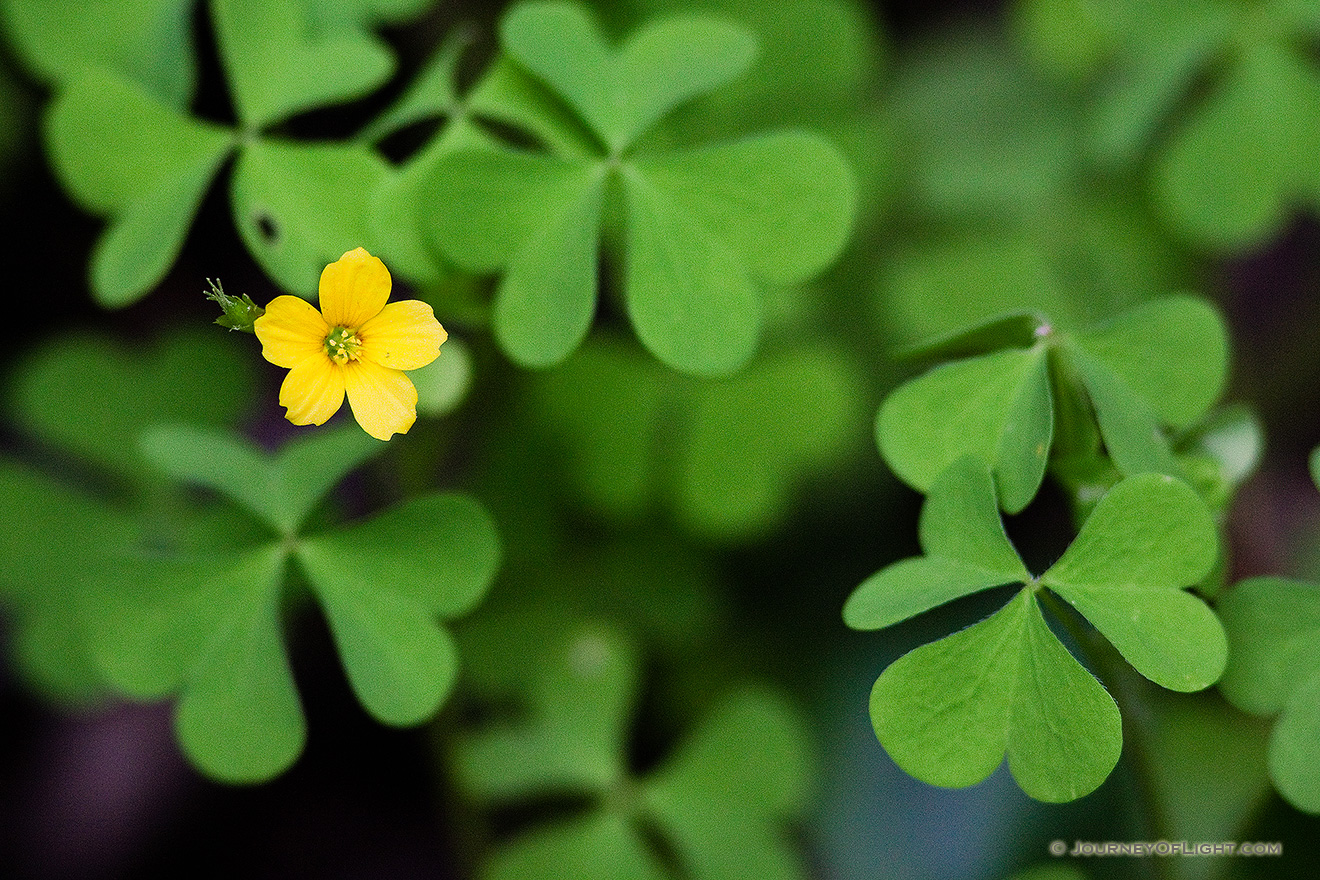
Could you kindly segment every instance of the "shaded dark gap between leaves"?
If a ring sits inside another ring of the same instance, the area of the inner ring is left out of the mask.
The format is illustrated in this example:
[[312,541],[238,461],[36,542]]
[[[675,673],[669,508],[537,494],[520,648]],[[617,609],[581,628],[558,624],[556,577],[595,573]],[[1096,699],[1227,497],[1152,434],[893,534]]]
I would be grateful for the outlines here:
[[497,806],[488,813],[488,821],[494,839],[498,842],[507,842],[532,829],[568,823],[584,816],[599,808],[600,800],[597,795],[585,793],[548,793],[526,797],[512,804]]

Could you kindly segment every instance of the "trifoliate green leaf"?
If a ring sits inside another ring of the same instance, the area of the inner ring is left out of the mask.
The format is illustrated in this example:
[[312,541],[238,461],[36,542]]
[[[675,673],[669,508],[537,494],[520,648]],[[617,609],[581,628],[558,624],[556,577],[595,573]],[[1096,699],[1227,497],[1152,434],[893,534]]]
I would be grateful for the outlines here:
[[783,823],[803,812],[809,796],[810,757],[803,726],[793,709],[774,693],[749,686],[720,699],[652,772],[638,776],[628,771],[626,739],[639,688],[638,654],[625,638],[601,624],[524,613],[485,619],[464,631],[465,655],[474,658],[472,681],[479,706],[493,700],[492,717],[461,732],[453,753],[455,776],[463,789],[495,807],[551,795],[584,798],[583,810],[522,831],[492,855],[486,876],[534,879],[562,876],[568,864],[576,877],[664,877],[672,875],[671,858],[694,880],[742,876],[794,880],[805,876]]
[[[673,108],[733,78],[750,63],[752,40],[744,31],[713,18],[670,16],[638,28],[618,52],[603,44],[586,9],[569,2],[530,2],[513,6],[500,27],[504,51],[534,77],[493,74],[475,88],[468,109],[526,129],[546,142],[555,155],[508,150],[466,150],[439,159],[422,194],[435,207],[426,222],[440,252],[465,269],[506,273],[494,302],[495,337],[514,361],[542,368],[562,361],[584,339],[594,315],[600,246],[621,247],[622,298],[638,335],[657,358],[682,371],[703,375],[731,373],[749,359],[760,332],[760,292],[756,283],[806,279],[838,255],[851,227],[855,197],[851,171],[832,146],[802,133],[782,133],[694,151],[634,158],[626,151]],[[556,96],[576,113],[588,135],[584,143],[551,107]],[[612,193],[622,191],[621,212]]]
[[1102,688],[1068,653],[1043,622],[1035,591],[1047,586],[1073,604],[1139,672],[1163,686],[1179,690],[1197,690],[1211,685],[1222,672],[1226,654],[1225,634],[1213,612],[1183,589],[1206,575],[1216,556],[1217,537],[1206,506],[1187,485],[1162,475],[1147,474],[1122,480],[1101,499],[1066,553],[1039,578],[1031,577],[1002,530],[990,473],[984,461],[968,455],[949,467],[933,486],[920,522],[924,556],[901,560],[873,575],[854,592],[844,607],[844,621],[854,628],[881,628],[987,587],[1016,582],[1027,586],[997,615],[960,633],[912,651],[884,672],[873,689],[871,710],[878,737],[901,767],[935,785],[971,785],[993,772],[1007,749],[1011,771],[1026,793],[1043,800],[1071,800],[1095,789],[1112,768],[1120,748],[1117,709]]

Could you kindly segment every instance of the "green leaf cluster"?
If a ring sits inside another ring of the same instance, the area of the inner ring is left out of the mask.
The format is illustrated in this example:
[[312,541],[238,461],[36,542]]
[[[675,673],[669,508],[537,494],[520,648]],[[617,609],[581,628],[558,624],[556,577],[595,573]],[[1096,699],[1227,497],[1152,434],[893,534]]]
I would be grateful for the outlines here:
[[972,627],[909,652],[886,669],[871,692],[871,713],[878,738],[902,769],[929,783],[959,787],[982,781],[1007,757],[1013,775],[1026,793],[1043,801],[1070,801],[1091,792],[1108,776],[1120,754],[1122,735],[1118,705],[1048,628],[1039,606],[1046,588],[1076,610],[1141,674],[1170,690],[1195,691],[1213,684],[1225,668],[1227,645],[1220,622],[1203,602],[1183,590],[1207,575],[1218,550],[1214,525],[1203,503],[1186,484],[1164,475],[1146,473],[1121,480],[1102,497],[1065,553],[1041,575],[1031,575],[1003,531],[992,475],[984,462],[967,456],[944,470],[931,488],[919,522],[923,556],[897,561],[863,582],[844,606],[844,621],[856,629],[881,629],[966,595],[1009,583],[1023,586],[1000,611]]
[[531,812],[530,824],[497,844],[480,875],[487,878],[579,877],[584,878],[801,878],[807,875],[787,832],[787,823],[800,816],[807,804],[810,761],[801,720],[781,696],[759,687],[742,687],[719,699],[652,769],[638,774],[630,767],[629,738],[642,680],[638,651],[618,630],[594,621],[510,614],[476,620],[462,632],[465,655],[474,660],[470,682],[479,703],[491,707],[478,722],[457,731],[449,754],[455,781],[468,796],[490,807],[563,801],[566,807]]
[[[1238,582],[1220,598],[1218,608],[1229,636],[1230,662],[1219,688],[1228,700],[1241,709],[1259,716],[1277,716],[1270,734],[1267,757],[1270,778],[1281,795],[1299,809],[1320,814],[1320,670],[1320,584],[1294,579],[1263,575]],[[1320,488],[1320,448],[1311,452],[1310,467],[1313,480]]]
[[692,149],[663,149],[662,138],[646,138],[673,109],[743,75],[754,60],[756,43],[750,32],[722,19],[704,15],[672,15],[651,20],[616,47],[607,43],[584,7],[563,2],[532,2],[515,5],[500,22],[501,62],[510,96],[486,80],[482,99],[468,104],[529,131],[550,149],[534,152],[496,143],[458,148],[438,158],[419,190],[435,209],[423,221],[436,247],[456,265],[475,273],[502,272],[491,315],[495,338],[513,361],[541,367],[560,362],[583,342],[597,310],[600,251],[607,246],[622,309],[644,345],[667,365],[696,374],[726,374],[746,363],[755,349],[761,326],[760,284],[800,282],[820,271],[840,253],[851,227],[855,197],[851,172],[839,152],[817,136],[790,129]]
[[390,725],[415,725],[431,717],[453,688],[458,659],[450,636],[435,620],[464,614],[481,598],[494,576],[500,551],[493,524],[478,503],[460,494],[434,493],[417,496],[364,520],[319,527],[309,517],[326,493],[380,446],[354,427],[328,431],[289,443],[273,458],[223,433],[188,427],[159,427],[142,435],[142,453],[167,475],[221,493],[265,526],[265,538],[250,536],[198,552],[145,553],[114,560],[129,576],[90,596],[86,608],[93,653],[112,685],[131,697],[148,700],[179,694],[175,724],[180,744],[193,763],[211,776],[233,782],[259,782],[279,774],[297,759],[306,738],[306,727],[281,636],[287,567],[294,560],[325,615],[354,692],[371,715]]
[[906,483],[927,492],[944,469],[964,455],[977,455],[992,467],[1002,508],[1011,513],[1021,511],[1035,496],[1052,458],[1075,474],[1100,475],[1105,469],[1104,456],[1121,476],[1150,472],[1184,476],[1166,429],[1185,430],[1203,418],[1220,394],[1227,376],[1227,337],[1218,312],[1203,300],[1180,296],[1155,300],[1088,330],[1069,333],[1031,316],[1009,316],[939,340],[920,350],[938,356],[974,355],[940,365],[900,387],[885,400],[876,418],[876,437],[885,461]]
[[1297,209],[1315,210],[1320,196],[1320,178],[1309,158],[1320,145],[1320,74],[1311,48],[1320,29],[1320,16],[1312,3],[1295,0],[1194,0],[1130,0],[1101,4],[1078,3],[1073,0],[1018,0],[1016,17],[1025,43],[1047,67],[1084,85],[1091,130],[1086,144],[1097,157],[1113,163],[1142,163],[1158,211],[1174,230],[1198,246],[1225,252],[1254,248],[1276,237]]
[[734,376],[718,379],[675,377],[661,365],[624,344],[603,340],[590,342],[558,368],[535,377],[529,392],[536,425],[561,448],[577,491],[590,508],[613,522],[632,522],[659,507],[693,533],[726,540],[762,536],[784,520],[804,479],[837,466],[862,436],[861,394],[855,368],[838,352],[819,344],[768,352]]
[[1109,317],[1147,298],[1189,285],[1188,262],[1146,207],[1142,185],[1125,169],[1103,167],[1078,148],[1088,118],[1076,99],[1039,75],[998,31],[964,22],[943,27],[911,41],[898,52],[883,102],[898,153],[887,171],[896,208],[886,231],[876,237],[880,252],[871,269],[879,328],[903,345],[1011,311],[1040,311],[1065,326],[1083,326]]

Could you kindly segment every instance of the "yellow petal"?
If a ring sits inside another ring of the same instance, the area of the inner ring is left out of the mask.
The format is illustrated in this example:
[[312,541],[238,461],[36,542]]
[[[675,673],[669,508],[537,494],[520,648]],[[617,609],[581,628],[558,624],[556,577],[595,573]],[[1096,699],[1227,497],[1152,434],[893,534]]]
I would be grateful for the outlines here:
[[279,403],[287,408],[286,418],[293,423],[299,425],[321,425],[337,412],[343,402],[345,394],[345,370],[333,362],[321,351],[291,368],[280,389]]
[[406,433],[416,419],[417,390],[406,375],[400,371],[387,368],[368,360],[356,360],[344,366],[345,387],[350,405],[357,421],[368,434],[380,440],[387,440],[395,433]]
[[315,307],[298,297],[282,294],[267,305],[265,313],[254,322],[253,330],[263,346],[263,357],[280,367],[293,368],[324,348],[324,341],[330,328]]
[[431,306],[418,300],[406,300],[386,305],[378,315],[360,326],[357,334],[361,342],[359,355],[386,367],[399,370],[418,369],[432,362],[439,354],[440,346],[447,337],[447,333],[435,318]]
[[326,266],[321,275],[319,287],[319,300],[324,320],[331,326],[340,326],[356,330],[380,312],[387,302],[391,288],[391,276],[382,262],[360,247],[346,253],[337,261]]

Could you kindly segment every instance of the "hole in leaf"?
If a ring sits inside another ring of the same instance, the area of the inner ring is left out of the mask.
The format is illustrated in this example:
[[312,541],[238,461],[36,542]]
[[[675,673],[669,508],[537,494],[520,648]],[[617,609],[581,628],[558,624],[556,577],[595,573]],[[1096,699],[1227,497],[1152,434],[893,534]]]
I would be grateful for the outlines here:
[[263,211],[256,214],[252,219],[253,223],[262,239],[267,245],[274,245],[279,242],[280,234],[279,226],[275,220],[269,213]]

